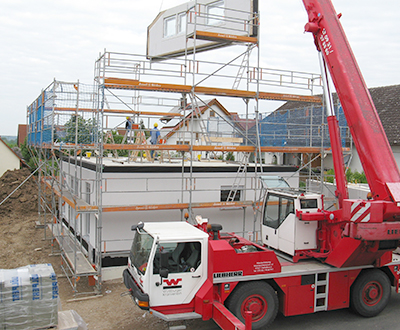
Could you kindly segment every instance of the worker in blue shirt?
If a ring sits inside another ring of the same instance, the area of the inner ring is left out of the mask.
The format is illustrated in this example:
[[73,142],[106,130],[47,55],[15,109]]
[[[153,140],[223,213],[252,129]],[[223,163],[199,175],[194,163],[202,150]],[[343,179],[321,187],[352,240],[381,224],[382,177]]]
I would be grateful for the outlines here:
[[125,129],[132,129],[133,118],[131,117],[126,117],[126,120]]
[[[151,137],[150,142],[153,146],[154,145],[158,144],[160,136],[160,131],[158,129],[158,125],[159,124],[155,123],[153,129],[151,129],[150,133]],[[154,150],[151,150],[150,153],[151,158],[154,159],[153,157],[154,153]]]

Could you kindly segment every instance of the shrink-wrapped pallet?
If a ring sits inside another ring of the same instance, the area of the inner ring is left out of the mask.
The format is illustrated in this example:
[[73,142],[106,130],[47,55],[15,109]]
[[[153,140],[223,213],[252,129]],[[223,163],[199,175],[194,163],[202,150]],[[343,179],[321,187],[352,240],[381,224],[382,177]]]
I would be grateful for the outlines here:
[[15,269],[0,269],[0,294],[1,330],[11,329],[20,330],[36,329],[49,327],[57,325],[58,305],[58,286],[57,279],[51,264],[41,264],[37,265],[31,265]]

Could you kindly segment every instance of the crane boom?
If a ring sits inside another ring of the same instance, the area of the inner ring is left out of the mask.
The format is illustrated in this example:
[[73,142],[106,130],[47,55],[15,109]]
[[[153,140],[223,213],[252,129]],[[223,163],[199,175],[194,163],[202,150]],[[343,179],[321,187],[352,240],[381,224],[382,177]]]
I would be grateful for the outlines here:
[[330,72],[348,124],[374,199],[399,202],[398,194],[400,178],[400,173],[379,117],[373,102],[338,17],[330,0],[303,0],[310,21],[306,24],[305,31],[314,33],[315,43],[318,49],[322,54]]

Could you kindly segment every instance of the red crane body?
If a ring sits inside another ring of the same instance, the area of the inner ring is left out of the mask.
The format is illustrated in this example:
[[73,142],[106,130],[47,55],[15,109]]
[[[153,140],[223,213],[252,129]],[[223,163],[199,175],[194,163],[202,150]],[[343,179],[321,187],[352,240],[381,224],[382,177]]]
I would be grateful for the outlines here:
[[334,8],[330,0],[302,0],[308,13],[309,23],[306,24],[306,31],[313,33],[318,50],[321,51],[330,72],[340,100],[352,135],[365,173],[374,199],[390,201],[393,196],[386,183],[400,183],[400,173],[373,102],[339,20]]
[[325,262],[338,267],[368,264],[374,264],[378,265],[389,261],[391,257],[389,252],[397,247],[400,237],[400,173],[382,125],[375,107],[339,20],[340,16],[336,14],[335,10],[330,0],[303,0],[308,16],[309,21],[305,27],[305,31],[313,33],[316,46],[321,53],[330,73],[338,95],[372,194],[371,200],[349,200],[345,182],[343,160],[336,117],[332,116],[328,117],[328,122],[330,131],[335,172],[337,176],[337,195],[339,202],[339,210],[332,212],[323,211],[319,214],[310,215],[304,214],[298,214],[304,220],[311,218],[320,221],[319,228],[320,253],[326,253],[327,257]]

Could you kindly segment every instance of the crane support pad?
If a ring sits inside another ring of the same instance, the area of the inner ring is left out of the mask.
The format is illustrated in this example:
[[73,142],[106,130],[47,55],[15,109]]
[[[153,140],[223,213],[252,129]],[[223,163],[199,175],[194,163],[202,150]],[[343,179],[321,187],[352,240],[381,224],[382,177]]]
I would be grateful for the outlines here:
[[213,301],[213,319],[218,325],[221,329],[231,330],[245,330],[245,325],[234,315],[227,309],[224,305],[217,301]]

